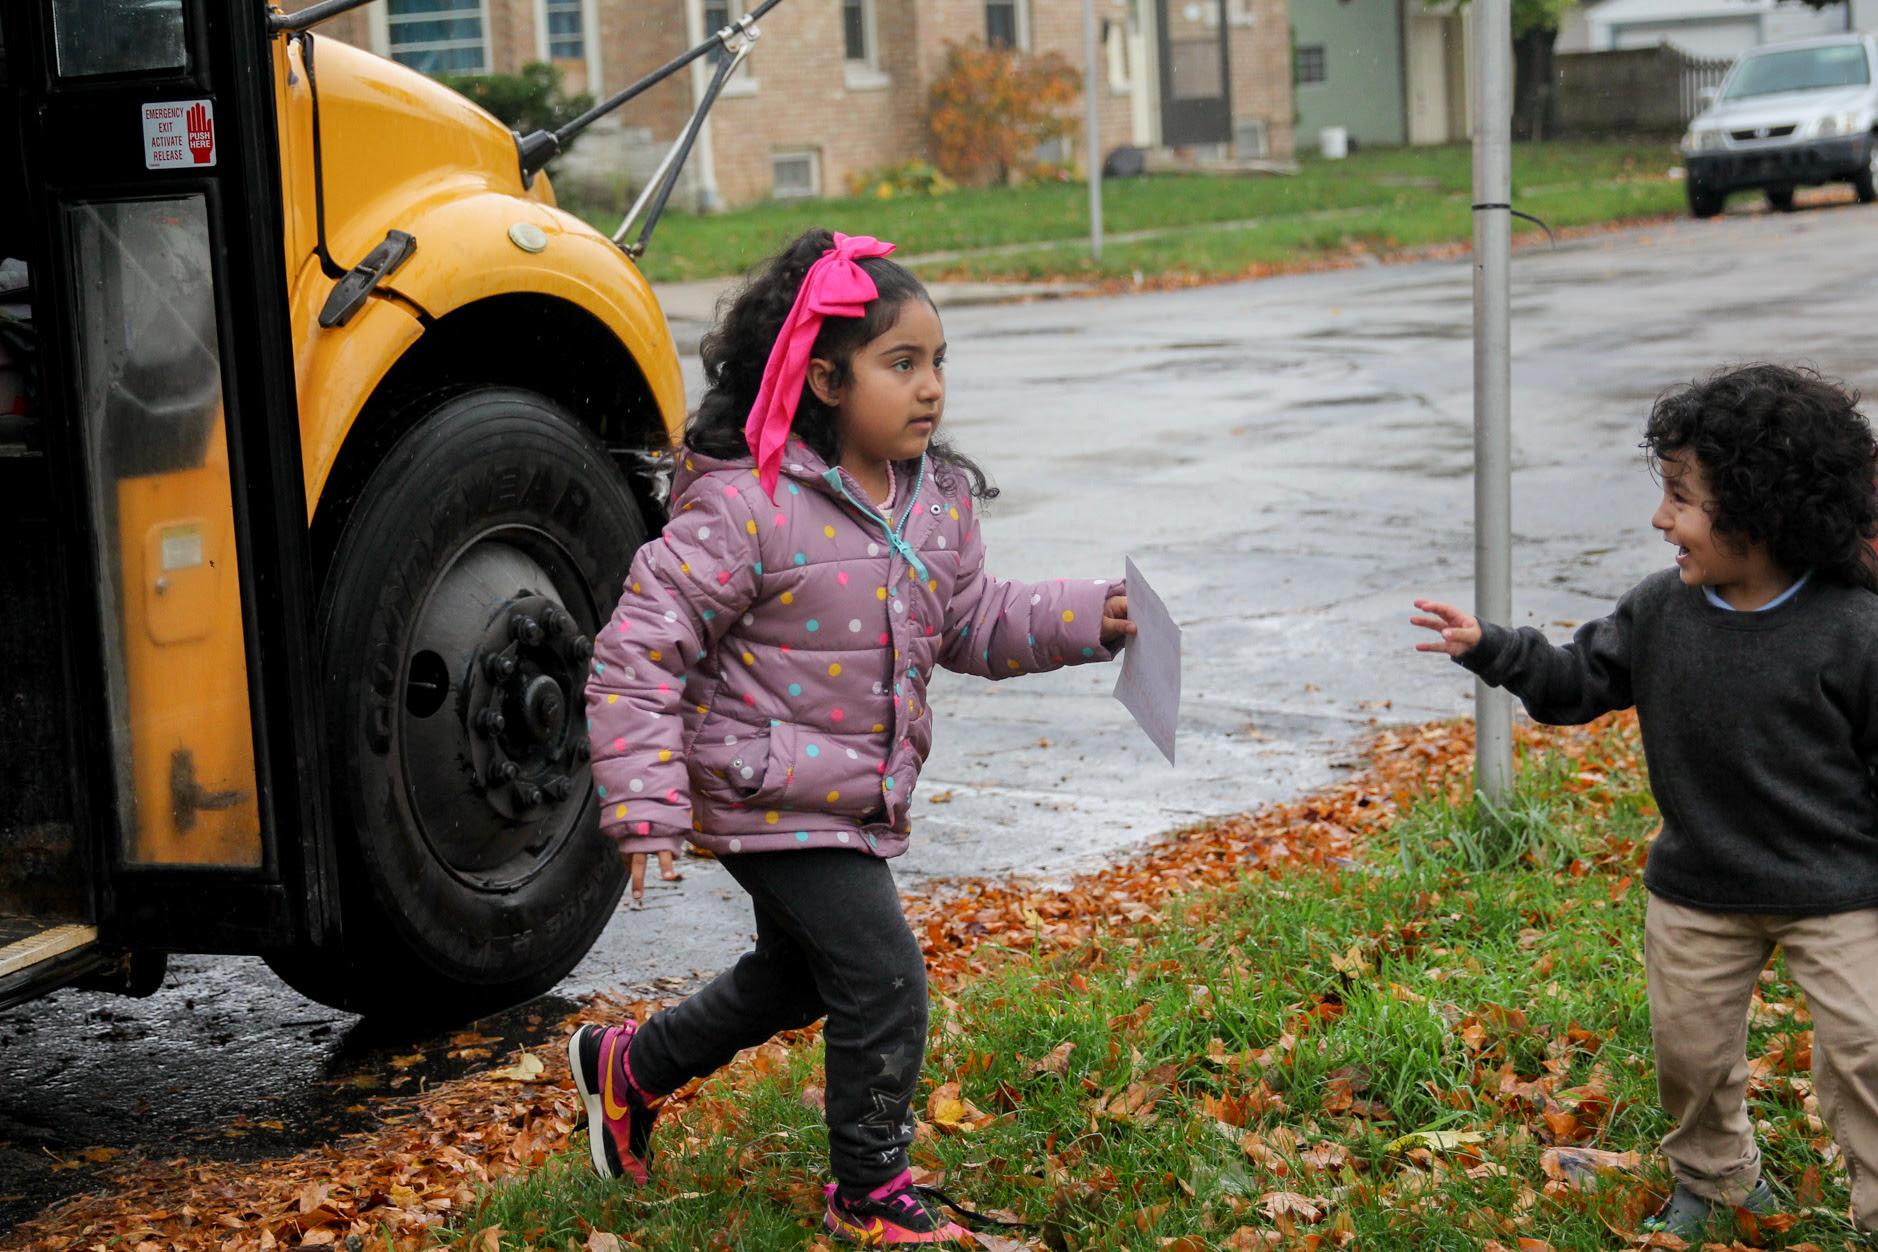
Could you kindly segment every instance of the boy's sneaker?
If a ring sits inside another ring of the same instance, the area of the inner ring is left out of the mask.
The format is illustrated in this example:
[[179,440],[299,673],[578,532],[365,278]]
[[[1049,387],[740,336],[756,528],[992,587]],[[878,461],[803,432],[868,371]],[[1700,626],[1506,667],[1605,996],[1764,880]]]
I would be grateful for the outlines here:
[[631,1020],[617,1027],[583,1025],[571,1034],[568,1044],[569,1066],[586,1111],[591,1158],[595,1171],[605,1178],[630,1177],[636,1184],[646,1184],[651,1156],[649,1137],[663,1100],[651,1097],[636,1084],[627,1065],[627,1051],[639,1025]]
[[1775,1211],[1776,1200],[1766,1181],[1759,1180],[1738,1206],[1705,1200],[1678,1181],[1669,1197],[1654,1215],[1644,1221],[1641,1226],[1642,1233],[1666,1233],[1688,1240],[1701,1236],[1710,1223],[1719,1219],[1731,1221],[1734,1208],[1740,1207],[1758,1215]]
[[936,1201],[913,1181],[909,1170],[858,1199],[847,1197],[833,1182],[824,1187],[828,1201],[824,1229],[838,1241],[869,1247],[889,1247],[925,1244],[971,1246],[970,1231],[945,1217]]

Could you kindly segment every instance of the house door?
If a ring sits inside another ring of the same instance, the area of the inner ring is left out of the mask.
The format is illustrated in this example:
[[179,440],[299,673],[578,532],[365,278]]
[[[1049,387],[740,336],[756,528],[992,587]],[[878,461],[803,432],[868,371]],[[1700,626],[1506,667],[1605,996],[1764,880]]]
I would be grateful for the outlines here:
[[1452,129],[1448,101],[1446,38],[1449,29],[1443,15],[1412,11],[1408,18],[1407,74],[1409,103],[1408,142],[1414,145],[1449,143]]
[[1170,147],[1230,142],[1232,137],[1230,90],[1229,30],[1225,0],[1156,0],[1163,144]]

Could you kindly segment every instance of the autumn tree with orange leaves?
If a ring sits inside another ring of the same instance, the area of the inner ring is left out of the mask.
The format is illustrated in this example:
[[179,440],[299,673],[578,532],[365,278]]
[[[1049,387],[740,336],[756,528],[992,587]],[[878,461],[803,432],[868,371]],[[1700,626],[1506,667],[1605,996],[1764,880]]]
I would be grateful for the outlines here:
[[1009,47],[973,42],[948,44],[945,66],[934,82],[928,98],[928,124],[935,143],[937,165],[958,182],[975,185],[1002,184],[1032,171],[1039,164],[1034,155],[1039,146],[1078,134],[1077,120],[1067,111],[1077,101],[1082,84],[1079,72],[1059,53],[1029,55]]

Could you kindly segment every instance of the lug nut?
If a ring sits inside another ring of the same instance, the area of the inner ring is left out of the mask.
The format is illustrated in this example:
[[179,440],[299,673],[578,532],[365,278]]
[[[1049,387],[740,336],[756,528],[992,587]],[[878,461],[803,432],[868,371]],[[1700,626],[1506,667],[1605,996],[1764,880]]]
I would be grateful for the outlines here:
[[519,773],[519,768],[514,761],[504,760],[490,768],[487,781],[487,786],[494,787],[514,780]]
[[477,730],[486,737],[493,737],[502,733],[506,727],[506,722],[503,714],[494,709],[486,708],[477,715],[476,724]]
[[558,608],[550,608],[544,615],[544,622],[547,633],[550,637],[557,637],[567,632],[574,624],[570,616]]
[[505,653],[495,653],[486,657],[484,663],[484,673],[490,681],[499,684],[508,680],[514,673],[517,667],[515,658]]
[[590,637],[583,635],[579,635],[571,642],[570,647],[576,658],[583,662],[591,659],[593,652],[593,643]]
[[569,779],[564,776],[557,776],[546,782],[545,789],[550,796],[557,801],[566,800],[571,793],[572,788]]
[[532,617],[524,614],[514,614],[510,623],[512,637],[531,647],[539,645],[544,637],[544,632],[540,623]]
[[516,783],[514,790],[514,798],[519,805],[524,808],[533,808],[539,806],[543,800],[543,794],[541,789],[533,784],[525,783]]

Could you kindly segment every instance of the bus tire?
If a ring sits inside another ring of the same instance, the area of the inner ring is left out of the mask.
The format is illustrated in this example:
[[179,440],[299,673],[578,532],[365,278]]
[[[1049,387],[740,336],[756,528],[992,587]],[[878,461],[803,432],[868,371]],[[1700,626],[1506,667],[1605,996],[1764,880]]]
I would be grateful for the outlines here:
[[549,989],[591,948],[617,906],[626,882],[614,844],[600,833],[587,762],[584,692],[593,635],[606,623],[646,527],[633,492],[603,446],[548,398],[520,389],[484,387],[435,401],[376,467],[346,519],[321,595],[321,656],[342,933],[336,946],[272,954],[268,961],[289,984],[317,1001],[384,1021],[459,1021],[520,1002]]

